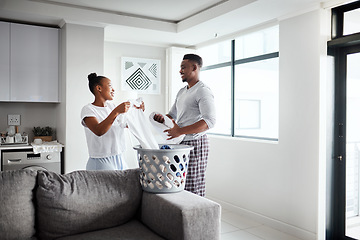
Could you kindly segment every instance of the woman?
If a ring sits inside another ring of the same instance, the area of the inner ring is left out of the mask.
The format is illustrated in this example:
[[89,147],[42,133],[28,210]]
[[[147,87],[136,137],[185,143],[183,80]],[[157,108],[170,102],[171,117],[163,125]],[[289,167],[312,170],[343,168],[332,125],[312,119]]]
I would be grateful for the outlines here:
[[[113,100],[114,94],[114,90],[111,84],[111,80],[103,76],[98,76],[95,72],[88,75],[90,91],[95,95],[95,101],[84,106],[81,112],[82,125],[84,125],[87,142],[89,154],[89,159],[86,166],[86,170],[123,170],[127,168],[123,158],[123,153],[126,147],[125,140],[124,129],[126,126],[124,119],[123,113],[127,112],[130,106],[130,102],[124,102],[117,106],[109,101]],[[144,105],[143,103],[139,108],[144,109]]]

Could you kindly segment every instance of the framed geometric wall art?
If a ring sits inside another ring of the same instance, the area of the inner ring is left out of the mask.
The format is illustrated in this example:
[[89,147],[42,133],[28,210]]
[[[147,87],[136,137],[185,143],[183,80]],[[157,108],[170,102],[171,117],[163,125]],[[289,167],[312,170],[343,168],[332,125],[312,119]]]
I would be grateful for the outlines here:
[[122,75],[121,83],[121,87],[123,91],[135,91],[140,94],[160,94],[161,89],[160,74],[160,60],[154,59],[137,58],[125,57],[121,57],[121,77]]

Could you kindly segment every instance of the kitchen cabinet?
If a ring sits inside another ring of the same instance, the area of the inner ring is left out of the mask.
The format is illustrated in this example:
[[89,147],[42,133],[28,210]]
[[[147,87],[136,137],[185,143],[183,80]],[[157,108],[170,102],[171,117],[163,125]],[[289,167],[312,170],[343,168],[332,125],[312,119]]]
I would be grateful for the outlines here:
[[9,63],[10,55],[10,24],[5,22],[0,22],[0,74],[1,72],[0,79],[0,101],[5,101],[9,100],[10,78],[10,61]]
[[58,73],[59,59],[59,29],[52,28],[11,23],[10,27],[10,101],[21,102],[59,102],[59,79]]
[[0,101],[13,102],[59,102],[59,30],[55,28],[44,27],[13,23],[0,22],[0,70],[1,74],[0,81]]

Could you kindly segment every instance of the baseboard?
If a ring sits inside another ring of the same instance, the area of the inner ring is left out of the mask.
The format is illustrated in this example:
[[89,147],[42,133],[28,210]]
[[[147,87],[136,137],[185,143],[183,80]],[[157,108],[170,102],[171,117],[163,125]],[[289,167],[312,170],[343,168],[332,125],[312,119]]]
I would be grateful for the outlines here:
[[222,206],[222,208],[229,210],[243,216],[249,217],[248,218],[270,227],[278,230],[293,236],[304,240],[315,240],[317,239],[316,234],[299,228],[283,222],[270,218],[254,212],[244,209],[224,201],[215,198],[210,196],[206,196],[206,199],[207,198],[218,203]]

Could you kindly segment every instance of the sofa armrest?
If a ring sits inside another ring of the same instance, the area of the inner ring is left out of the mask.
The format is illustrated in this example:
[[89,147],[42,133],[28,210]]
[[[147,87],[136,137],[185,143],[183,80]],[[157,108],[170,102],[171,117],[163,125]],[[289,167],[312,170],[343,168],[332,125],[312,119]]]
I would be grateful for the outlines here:
[[187,191],[182,191],[177,193],[163,194],[154,194],[146,192],[143,192],[141,215],[141,221],[155,232],[163,237],[167,239],[174,240],[182,239],[185,240],[198,240],[202,239],[211,240],[216,240],[220,239],[221,206],[220,205],[212,201],[194,194]]

